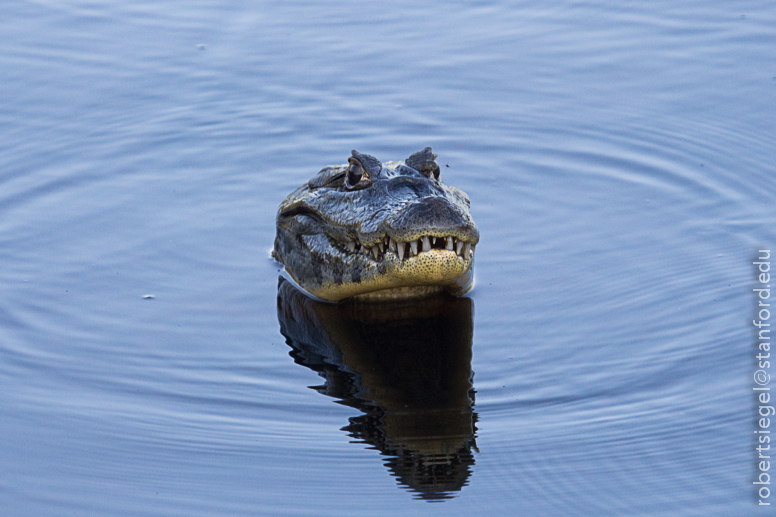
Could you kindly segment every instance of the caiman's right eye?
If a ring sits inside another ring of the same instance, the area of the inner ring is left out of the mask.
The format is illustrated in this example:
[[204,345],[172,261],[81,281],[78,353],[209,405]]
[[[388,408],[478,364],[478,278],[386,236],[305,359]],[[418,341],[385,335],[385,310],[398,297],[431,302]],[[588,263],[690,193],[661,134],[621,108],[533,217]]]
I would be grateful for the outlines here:
[[350,161],[349,159],[350,164],[347,170],[346,181],[346,187],[352,188],[356,186],[361,180],[365,172],[363,168],[359,162],[351,158]]
[[350,191],[358,190],[370,187],[373,181],[378,179],[381,172],[382,166],[378,160],[371,156],[359,153],[353,149],[352,156],[348,159],[349,165],[346,172],[344,186],[345,190]]
[[372,186],[372,180],[369,173],[358,160],[354,158],[349,158],[349,166],[346,173],[345,180],[345,190],[350,191],[359,190]]

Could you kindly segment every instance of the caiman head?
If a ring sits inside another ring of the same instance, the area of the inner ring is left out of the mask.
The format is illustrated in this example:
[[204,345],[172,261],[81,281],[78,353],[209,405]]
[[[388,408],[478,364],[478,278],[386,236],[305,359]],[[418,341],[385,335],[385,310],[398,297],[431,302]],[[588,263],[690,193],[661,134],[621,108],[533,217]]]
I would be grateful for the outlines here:
[[442,184],[435,154],[428,147],[405,160],[382,164],[374,157],[353,151],[348,164],[325,167],[306,184],[298,188],[283,201],[277,213],[277,232],[273,254],[299,286],[314,296],[331,302],[353,297],[376,299],[416,297],[443,290],[459,295],[467,293],[473,285],[472,269],[475,247],[479,240],[479,232],[470,214],[470,200],[462,190]]

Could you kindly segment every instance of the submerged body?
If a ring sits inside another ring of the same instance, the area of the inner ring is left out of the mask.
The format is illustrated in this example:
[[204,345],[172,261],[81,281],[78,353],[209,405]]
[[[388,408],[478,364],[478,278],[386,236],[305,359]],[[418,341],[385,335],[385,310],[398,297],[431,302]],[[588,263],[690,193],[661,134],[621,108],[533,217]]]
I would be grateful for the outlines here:
[[353,297],[381,299],[400,297],[404,298],[421,296],[442,290],[458,295],[465,294],[473,285],[472,267],[475,247],[479,240],[479,232],[470,215],[468,195],[456,188],[444,185],[439,178],[439,168],[430,147],[401,161],[382,164],[373,157],[353,151],[348,164],[325,167],[306,184],[298,188],[283,201],[277,213],[277,232],[273,254],[299,286],[312,295],[324,300],[337,301]]

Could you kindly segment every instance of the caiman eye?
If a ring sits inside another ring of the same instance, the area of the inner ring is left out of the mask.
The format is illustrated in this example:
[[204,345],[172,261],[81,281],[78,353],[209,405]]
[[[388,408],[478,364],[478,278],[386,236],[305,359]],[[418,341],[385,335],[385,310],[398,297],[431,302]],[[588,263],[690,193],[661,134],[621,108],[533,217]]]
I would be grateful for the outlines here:
[[359,162],[352,159],[349,160],[350,164],[347,170],[346,181],[346,185],[351,188],[358,184],[361,180],[365,172],[363,168]]
[[349,158],[349,166],[346,172],[345,183],[345,189],[350,191],[363,189],[372,186],[372,181],[369,172],[365,170],[362,164],[357,160],[353,158]]
[[380,176],[382,168],[381,163],[374,157],[360,153],[353,149],[352,156],[348,160],[349,164],[345,177],[345,190],[351,191],[366,188],[372,185],[373,180],[377,180]]
[[431,147],[426,147],[423,150],[413,154],[405,161],[406,165],[413,168],[429,178],[439,179],[440,173],[440,169],[438,165],[435,161],[437,155],[433,153]]

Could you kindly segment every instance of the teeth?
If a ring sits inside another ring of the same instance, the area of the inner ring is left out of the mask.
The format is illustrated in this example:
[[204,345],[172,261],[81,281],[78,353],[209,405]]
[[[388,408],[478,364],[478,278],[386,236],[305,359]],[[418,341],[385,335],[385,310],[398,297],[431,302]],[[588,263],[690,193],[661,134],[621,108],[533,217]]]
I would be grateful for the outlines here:
[[[352,241],[346,243],[347,248],[352,252],[357,250],[368,256],[373,256],[375,260],[381,260],[387,250],[397,254],[400,261],[403,261],[406,253],[408,258],[414,257],[421,253],[428,252],[438,239],[445,239],[445,250],[454,251],[459,256],[465,259],[472,259],[475,251],[475,245],[452,236],[443,237],[423,236],[418,240],[414,240],[408,243],[399,241],[394,241],[391,237],[386,236],[370,248]],[[406,248],[406,244],[409,244],[409,249]]]
[[451,236],[444,237],[424,236],[419,239],[409,242],[409,250],[405,247],[407,243],[399,241],[395,241],[391,238],[386,236],[371,247],[364,246],[354,241],[350,241],[345,243],[348,250],[353,253],[358,251],[368,256],[373,256],[375,260],[380,260],[384,255],[387,250],[397,254],[401,262],[404,258],[406,252],[408,258],[417,256],[420,253],[431,251],[431,246],[436,244],[437,239],[445,239],[446,244],[445,248],[450,251],[455,251],[455,253],[465,259],[471,259],[475,251],[475,245]]
[[465,259],[472,259],[475,251],[475,245],[451,236],[444,237],[424,236],[419,239],[409,242],[409,250],[405,247],[407,243],[399,241],[395,241],[391,238],[386,236],[374,245],[370,247],[365,246],[353,241],[346,242],[345,245],[350,252],[360,252],[379,261],[384,255],[387,250],[397,254],[400,261],[403,261],[406,253],[408,258],[417,256],[420,253],[431,251],[431,246],[436,244],[437,239],[445,239],[445,248],[450,251],[455,251],[455,253]]

